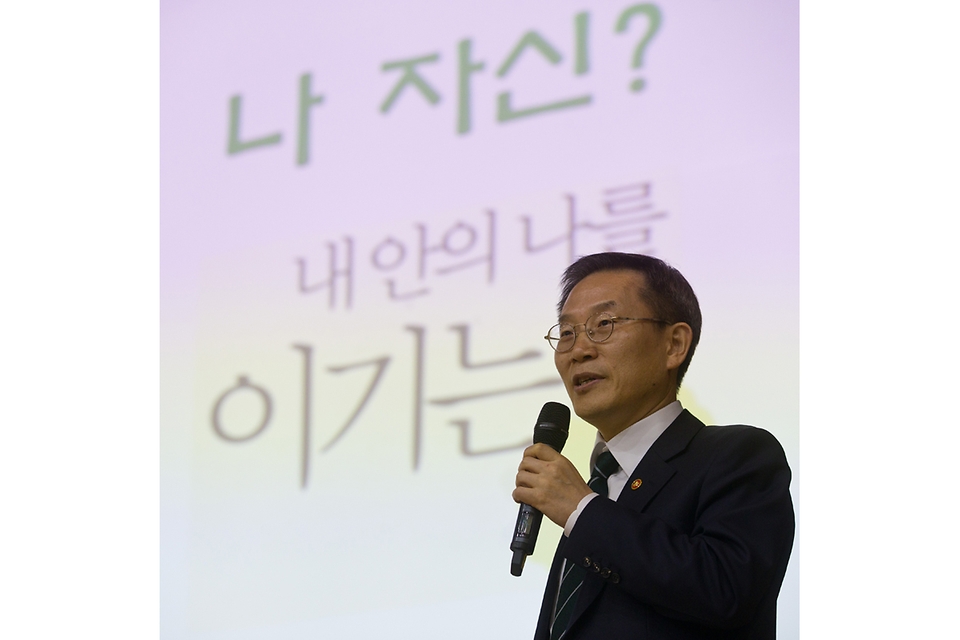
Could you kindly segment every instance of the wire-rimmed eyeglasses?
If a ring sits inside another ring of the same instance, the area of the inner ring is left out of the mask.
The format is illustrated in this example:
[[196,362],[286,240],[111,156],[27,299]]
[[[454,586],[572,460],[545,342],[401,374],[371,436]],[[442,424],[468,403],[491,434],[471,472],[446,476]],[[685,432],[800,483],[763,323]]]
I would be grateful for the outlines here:
[[[561,353],[571,350],[579,333],[585,333],[590,340],[596,343],[602,343],[609,339],[613,332],[616,323],[625,321],[652,322],[662,324],[671,324],[667,321],[651,318],[636,318],[617,316],[612,315],[606,312],[601,312],[591,316],[586,322],[581,324],[559,323],[553,326],[544,337],[556,352]],[[578,327],[583,327],[584,331],[578,331]]]

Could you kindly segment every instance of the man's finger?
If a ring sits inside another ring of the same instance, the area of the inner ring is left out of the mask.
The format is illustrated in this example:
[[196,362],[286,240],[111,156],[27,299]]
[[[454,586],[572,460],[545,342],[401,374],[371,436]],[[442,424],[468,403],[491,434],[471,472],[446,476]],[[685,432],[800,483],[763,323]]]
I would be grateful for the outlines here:
[[524,452],[524,457],[530,457],[545,461],[551,461],[556,459],[561,456],[556,450],[544,443],[536,443],[526,448]]

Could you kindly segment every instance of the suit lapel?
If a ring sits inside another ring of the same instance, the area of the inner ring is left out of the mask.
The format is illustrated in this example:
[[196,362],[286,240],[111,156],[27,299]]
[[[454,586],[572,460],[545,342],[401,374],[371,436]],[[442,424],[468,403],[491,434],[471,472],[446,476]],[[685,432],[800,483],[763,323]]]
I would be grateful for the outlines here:
[[643,511],[649,503],[673,477],[675,470],[669,461],[683,452],[704,424],[685,409],[654,443],[641,460],[634,471],[628,477],[626,484],[617,501],[639,511]]

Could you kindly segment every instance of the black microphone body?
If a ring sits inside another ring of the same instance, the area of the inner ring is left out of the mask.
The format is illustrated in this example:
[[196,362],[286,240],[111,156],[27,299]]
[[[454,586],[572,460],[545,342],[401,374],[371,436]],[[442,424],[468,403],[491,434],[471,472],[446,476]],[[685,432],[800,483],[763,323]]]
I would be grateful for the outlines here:
[[[543,515],[540,511],[529,505],[521,503],[510,548],[514,552],[511,564],[511,575],[520,576],[527,556],[533,554]],[[565,405],[549,401],[542,408],[534,429],[533,443],[544,443],[560,453],[565,443],[569,432],[570,410]]]

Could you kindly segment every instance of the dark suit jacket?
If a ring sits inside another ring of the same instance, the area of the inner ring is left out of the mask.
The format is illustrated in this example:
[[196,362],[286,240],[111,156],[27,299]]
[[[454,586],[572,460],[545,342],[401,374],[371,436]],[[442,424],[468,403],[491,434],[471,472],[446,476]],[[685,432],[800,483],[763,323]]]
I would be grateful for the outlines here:
[[776,603],[794,538],[794,513],[788,488],[791,476],[782,447],[767,431],[747,426],[706,426],[685,409],[652,446],[629,478],[617,501],[595,498],[583,510],[569,538],[561,537],[547,584],[535,640],[547,640],[558,584],[558,577],[563,557],[587,568],[566,639],[663,639],[678,640],[690,638],[773,639],[776,633]]

